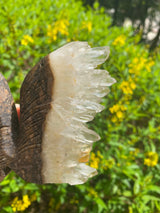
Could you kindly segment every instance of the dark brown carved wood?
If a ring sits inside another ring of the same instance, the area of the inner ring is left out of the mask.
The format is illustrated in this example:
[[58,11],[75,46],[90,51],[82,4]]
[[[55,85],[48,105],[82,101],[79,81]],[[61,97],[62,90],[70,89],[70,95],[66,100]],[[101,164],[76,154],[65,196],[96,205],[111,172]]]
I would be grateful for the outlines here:
[[4,77],[0,73],[0,179],[1,181],[10,170],[8,166],[13,159],[15,158],[16,154],[16,150],[15,146],[17,139],[19,126],[18,125],[18,119],[16,110],[14,102],[8,85],[7,82]]
[[45,129],[45,119],[47,114],[50,109],[53,87],[53,74],[51,71],[49,64],[49,59],[47,55],[29,72],[24,81],[21,88],[20,95],[21,99],[20,100],[20,130],[18,140],[16,147],[18,153],[17,157],[13,163],[12,162],[11,168],[20,176],[25,180],[29,182],[38,183],[40,184],[43,183],[43,178],[41,174],[42,166],[41,154],[42,148],[42,141],[43,133]]

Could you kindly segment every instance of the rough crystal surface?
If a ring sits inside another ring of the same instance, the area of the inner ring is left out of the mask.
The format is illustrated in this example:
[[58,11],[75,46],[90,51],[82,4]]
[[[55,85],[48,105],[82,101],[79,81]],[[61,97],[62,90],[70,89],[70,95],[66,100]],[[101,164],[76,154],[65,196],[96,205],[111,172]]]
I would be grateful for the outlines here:
[[91,48],[87,42],[78,42],[72,42],[49,54],[50,64],[54,77],[53,100],[50,112],[48,113],[46,121],[47,121],[46,130],[43,137],[42,157],[44,162],[43,169],[43,175],[45,183],[68,183],[72,185],[78,184],[82,184],[97,173],[95,169],[86,165],[92,147],[92,143],[100,139],[99,135],[93,131],[89,129],[85,123],[92,120],[96,114],[105,108],[99,104],[101,100],[109,91],[108,87],[115,83],[115,79],[112,78],[106,70],[96,69],[97,66],[105,62],[109,55],[109,47],[101,47]]

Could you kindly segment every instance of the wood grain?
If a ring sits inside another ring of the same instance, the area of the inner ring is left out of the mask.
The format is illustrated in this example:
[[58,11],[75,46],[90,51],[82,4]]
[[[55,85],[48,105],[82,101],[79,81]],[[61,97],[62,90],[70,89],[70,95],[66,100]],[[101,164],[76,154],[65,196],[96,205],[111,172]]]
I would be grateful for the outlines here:
[[0,76],[0,180],[2,180],[10,170],[8,167],[10,163],[10,162],[14,160],[16,155],[16,148],[15,150],[17,140],[19,127],[18,122],[17,112],[15,106],[7,81],[5,79],[1,73]]
[[41,174],[42,168],[43,163],[41,157],[43,132],[45,131],[45,122],[46,116],[51,106],[52,94],[53,82],[54,84],[53,74],[50,68],[48,55],[46,56],[29,72],[25,79],[21,88],[20,97],[20,129],[18,141],[16,149],[18,153],[16,160],[12,164],[11,166],[14,171],[25,180],[29,182],[36,183],[40,184],[43,183],[43,178]]

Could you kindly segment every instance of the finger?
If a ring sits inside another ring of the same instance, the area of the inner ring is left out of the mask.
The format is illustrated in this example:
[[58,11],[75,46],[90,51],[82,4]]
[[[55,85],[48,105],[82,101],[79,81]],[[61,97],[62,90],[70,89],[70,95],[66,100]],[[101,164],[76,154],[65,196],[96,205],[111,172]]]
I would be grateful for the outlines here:
[[19,121],[20,121],[20,104],[15,104],[16,106],[17,113]]

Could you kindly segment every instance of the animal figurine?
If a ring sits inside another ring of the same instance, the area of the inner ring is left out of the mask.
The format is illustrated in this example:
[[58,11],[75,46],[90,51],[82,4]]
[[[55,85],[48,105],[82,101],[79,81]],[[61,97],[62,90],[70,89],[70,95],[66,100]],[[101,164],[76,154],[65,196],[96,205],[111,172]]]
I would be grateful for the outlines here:
[[109,93],[108,87],[112,85],[115,81],[106,70],[98,69],[97,66],[105,62],[109,54],[109,47],[99,47],[91,48],[87,42],[76,41],[67,44],[46,56],[37,63],[26,76],[21,88],[20,95],[20,118],[19,122],[14,101],[7,83],[1,73],[0,76],[0,176],[1,180],[7,175],[9,171],[13,170],[22,178],[26,181],[39,184],[52,183],[68,183],[72,185],[81,184],[85,182],[97,173],[95,169],[87,165],[93,142],[98,141],[100,138],[98,134],[92,130],[88,129],[86,123],[94,118],[95,114],[105,109],[100,103],[102,98]]

